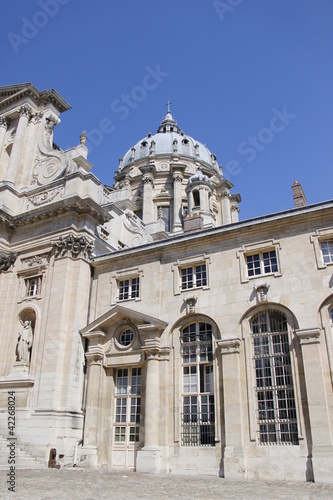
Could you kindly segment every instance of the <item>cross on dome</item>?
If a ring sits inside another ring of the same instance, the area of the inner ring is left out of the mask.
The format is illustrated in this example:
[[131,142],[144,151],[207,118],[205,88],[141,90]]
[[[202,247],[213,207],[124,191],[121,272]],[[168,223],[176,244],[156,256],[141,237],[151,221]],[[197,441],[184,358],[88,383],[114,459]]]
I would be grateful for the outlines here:
[[167,114],[168,113],[170,113],[171,115],[170,104],[172,104],[172,103],[168,98],[168,103],[167,101],[166,106],[168,106]]

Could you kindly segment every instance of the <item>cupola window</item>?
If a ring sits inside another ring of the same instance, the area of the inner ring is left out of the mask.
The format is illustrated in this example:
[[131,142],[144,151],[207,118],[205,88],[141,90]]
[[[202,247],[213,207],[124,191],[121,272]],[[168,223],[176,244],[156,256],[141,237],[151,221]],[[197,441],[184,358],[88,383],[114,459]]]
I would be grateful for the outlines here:
[[194,207],[200,207],[200,194],[198,190],[194,190],[196,191],[193,191],[193,195]]

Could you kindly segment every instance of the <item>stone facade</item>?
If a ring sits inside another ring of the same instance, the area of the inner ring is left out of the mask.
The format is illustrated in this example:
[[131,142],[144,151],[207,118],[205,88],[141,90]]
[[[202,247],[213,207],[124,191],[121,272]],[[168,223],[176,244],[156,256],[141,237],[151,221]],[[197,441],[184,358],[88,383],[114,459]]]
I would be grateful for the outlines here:
[[149,134],[130,149],[120,162],[113,186],[104,186],[90,171],[84,132],[78,145],[64,152],[53,143],[53,130],[69,104],[53,90],[40,92],[31,84],[23,84],[0,88],[0,194],[1,201],[0,248],[0,306],[1,310],[0,407],[1,428],[7,429],[7,394],[13,390],[16,396],[16,433],[23,447],[47,463],[51,447],[56,449],[59,464],[100,465],[158,473],[207,473],[232,478],[311,480],[332,483],[333,449],[332,442],[333,278],[333,201],[307,206],[305,201],[294,209],[250,220],[238,221],[240,196],[229,192],[234,186],[225,179],[215,157],[206,147],[181,131],[169,111],[155,135]]

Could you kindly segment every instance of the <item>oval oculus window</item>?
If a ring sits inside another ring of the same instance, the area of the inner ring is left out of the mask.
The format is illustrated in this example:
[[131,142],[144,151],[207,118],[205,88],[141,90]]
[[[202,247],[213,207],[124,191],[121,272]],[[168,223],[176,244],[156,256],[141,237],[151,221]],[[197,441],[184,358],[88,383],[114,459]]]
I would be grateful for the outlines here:
[[133,331],[128,329],[124,331],[120,334],[119,341],[122,346],[128,346],[132,343],[134,339],[134,335]]

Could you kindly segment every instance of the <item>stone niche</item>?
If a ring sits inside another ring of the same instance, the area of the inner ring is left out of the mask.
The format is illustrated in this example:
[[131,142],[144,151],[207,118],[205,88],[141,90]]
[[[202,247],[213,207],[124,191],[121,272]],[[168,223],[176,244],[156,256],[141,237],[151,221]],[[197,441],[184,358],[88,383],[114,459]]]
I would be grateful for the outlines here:
[[32,307],[27,307],[19,313],[17,320],[17,331],[15,331],[15,337],[17,333],[15,340],[15,360],[9,375],[0,378],[0,409],[6,408],[8,404],[8,393],[13,391],[15,395],[15,406],[19,409],[24,409],[28,407],[31,394],[31,390],[34,384],[34,380],[30,373],[30,366],[34,340],[34,332],[36,321],[36,313]]

